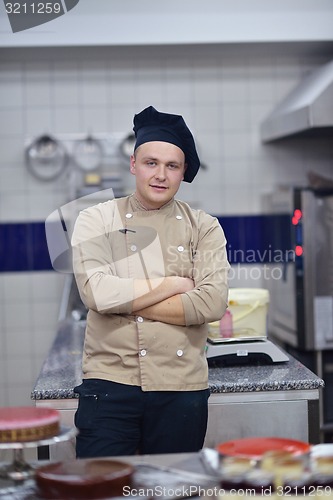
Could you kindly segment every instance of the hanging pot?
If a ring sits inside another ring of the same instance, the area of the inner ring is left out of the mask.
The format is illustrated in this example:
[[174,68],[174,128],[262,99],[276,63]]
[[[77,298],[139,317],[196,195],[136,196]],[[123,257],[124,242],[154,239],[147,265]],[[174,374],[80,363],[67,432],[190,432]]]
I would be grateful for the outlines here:
[[99,168],[101,164],[103,156],[103,149],[100,141],[89,135],[84,139],[78,141],[74,148],[73,154],[73,158],[77,166],[81,169],[85,171],[91,171],[95,170]]
[[126,160],[126,164],[128,164],[130,156],[133,154],[136,140],[134,133],[129,133],[123,140],[120,144],[120,152],[124,160]]
[[42,136],[33,141],[27,148],[25,152],[25,157],[27,166],[32,175],[33,175],[40,180],[45,181],[50,181],[59,177],[66,168],[68,164],[69,157],[64,146],[54,138],[49,135],[42,135]]

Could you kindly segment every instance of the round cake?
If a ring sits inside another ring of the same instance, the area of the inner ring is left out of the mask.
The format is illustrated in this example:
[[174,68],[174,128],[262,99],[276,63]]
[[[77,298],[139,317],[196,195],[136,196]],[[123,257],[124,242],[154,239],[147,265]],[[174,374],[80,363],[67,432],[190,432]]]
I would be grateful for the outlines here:
[[58,411],[50,408],[26,407],[5,407],[0,409],[0,442],[5,443],[37,441],[51,437],[59,433],[60,423],[60,415]]
[[87,500],[94,499],[103,499],[118,496],[123,496],[125,492],[129,493],[132,483],[132,478],[134,470],[133,466],[124,462],[106,459],[79,459],[77,460],[53,463],[39,468],[35,471],[35,479],[38,492],[44,499],[55,499],[70,500],[83,499]]

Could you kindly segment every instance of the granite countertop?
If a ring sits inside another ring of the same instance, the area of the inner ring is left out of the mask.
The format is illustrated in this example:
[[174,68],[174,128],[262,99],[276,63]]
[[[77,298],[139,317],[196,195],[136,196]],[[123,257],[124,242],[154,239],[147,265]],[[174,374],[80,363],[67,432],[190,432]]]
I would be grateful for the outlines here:
[[[317,376],[292,356],[288,355],[289,361],[281,363],[267,364],[249,364],[229,366],[218,365],[209,367],[209,387],[212,393],[233,393],[263,391],[281,391],[317,389],[324,386],[324,382]],[[60,323],[58,331],[48,356],[44,363],[31,395],[32,400],[65,399],[76,398],[73,388],[81,383],[81,362],[85,325],[85,321],[75,321],[67,319]]]

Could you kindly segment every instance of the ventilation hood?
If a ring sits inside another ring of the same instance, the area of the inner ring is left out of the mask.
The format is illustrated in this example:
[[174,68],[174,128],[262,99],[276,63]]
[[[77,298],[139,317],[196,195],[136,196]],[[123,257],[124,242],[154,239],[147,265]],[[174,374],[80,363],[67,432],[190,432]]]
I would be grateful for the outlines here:
[[268,142],[288,137],[297,134],[315,135],[329,133],[333,134],[333,60],[331,62],[317,69],[300,83],[276,108],[264,121],[261,126],[261,137],[263,142]]

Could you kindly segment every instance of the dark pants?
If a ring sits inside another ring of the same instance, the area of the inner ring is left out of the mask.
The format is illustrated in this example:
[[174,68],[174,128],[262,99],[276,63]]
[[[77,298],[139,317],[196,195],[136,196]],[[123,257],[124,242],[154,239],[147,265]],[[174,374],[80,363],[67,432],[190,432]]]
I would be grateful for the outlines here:
[[108,381],[93,379],[83,380],[81,385],[75,388],[75,392],[79,394],[79,402],[78,409],[75,415],[75,424],[79,431],[76,443],[77,458],[85,458],[103,456],[132,455],[137,453],[144,454],[190,452],[197,451],[202,448],[207,426],[209,390],[191,391],[159,391],[143,392],[140,387],[121,384]]

